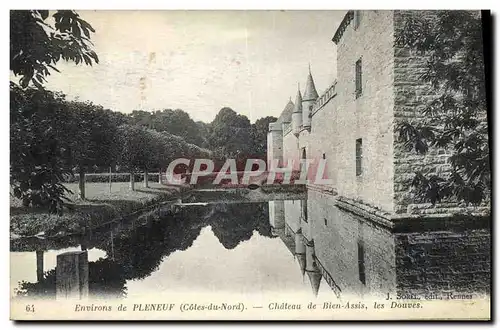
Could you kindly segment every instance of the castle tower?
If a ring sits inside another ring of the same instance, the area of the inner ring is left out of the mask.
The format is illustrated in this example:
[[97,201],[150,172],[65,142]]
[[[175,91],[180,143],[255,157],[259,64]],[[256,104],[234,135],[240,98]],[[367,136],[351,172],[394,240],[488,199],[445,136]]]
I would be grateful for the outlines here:
[[294,136],[298,136],[302,127],[302,116],[303,118],[302,109],[302,102],[303,104],[302,96],[300,90],[300,86],[298,86],[298,89],[295,103],[292,115],[292,129]]
[[267,140],[267,157],[269,170],[272,170],[273,160],[278,160],[281,165],[283,161],[283,138],[282,127],[281,123],[275,122],[273,123],[269,123],[269,130]]
[[268,202],[269,210],[269,217],[272,233],[276,232],[276,230],[284,230],[285,226],[284,202],[285,201],[270,201]]
[[311,123],[311,119],[312,109],[314,104],[319,97],[312,77],[311,70],[309,64],[309,73],[307,78],[306,87],[303,97],[302,105],[303,111],[302,124],[305,129],[310,129]]
[[285,107],[282,113],[283,118],[282,123],[283,134],[287,130],[285,129],[287,125],[289,125],[291,122],[291,117],[295,106],[290,97],[289,101]]

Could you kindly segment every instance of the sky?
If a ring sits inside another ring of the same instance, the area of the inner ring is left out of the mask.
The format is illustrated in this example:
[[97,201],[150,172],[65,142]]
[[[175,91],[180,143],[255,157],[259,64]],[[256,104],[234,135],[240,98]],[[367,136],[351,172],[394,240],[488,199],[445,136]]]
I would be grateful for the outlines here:
[[61,73],[55,72],[48,77],[47,88],[64,92],[69,99],[89,100],[112,110],[127,113],[137,110],[183,109],[195,120],[211,122],[220,109],[227,106],[239,113],[247,116],[252,122],[268,115],[279,116],[289,99],[295,100],[298,82],[304,90],[309,62],[319,95],[334,81],[336,74],[336,50],[332,38],[345,12],[341,11],[101,11],[79,11],[80,16],[89,22],[97,31],[92,37],[94,48],[99,57],[99,63],[91,67],[60,61],[57,66]]

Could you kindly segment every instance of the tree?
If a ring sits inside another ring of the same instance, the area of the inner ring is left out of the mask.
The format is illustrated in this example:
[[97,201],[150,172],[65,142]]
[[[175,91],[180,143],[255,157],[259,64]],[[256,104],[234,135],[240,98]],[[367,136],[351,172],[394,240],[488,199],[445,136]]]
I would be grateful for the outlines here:
[[199,125],[190,118],[189,114],[182,110],[178,109],[174,110],[169,109],[165,109],[160,111],[149,112],[141,110],[134,110],[129,116],[129,123],[135,125],[141,125],[155,130],[159,132],[165,132],[182,137],[187,142],[201,146],[204,140]]
[[269,222],[268,203],[236,204],[229,204],[219,203],[212,206],[209,221],[212,231],[222,245],[227,249],[233,249],[242,242],[250,239],[256,230],[262,236],[271,237],[271,227]]
[[226,158],[240,158],[248,155],[251,150],[251,127],[249,119],[245,115],[240,115],[230,108],[224,107],[219,112],[211,124],[211,131],[209,137],[209,143],[210,147],[215,153],[217,157]]
[[266,159],[267,147],[267,135],[269,127],[269,123],[277,121],[277,118],[272,116],[267,116],[257,120],[254,125],[253,123],[251,132],[253,144],[253,150],[255,157],[258,157],[262,159]]
[[189,248],[199,235],[204,224],[207,208],[203,207],[192,207],[188,208],[181,208],[177,210],[162,210],[144,218],[139,219],[135,225],[123,229],[111,240],[107,239],[98,241],[97,247],[105,251],[109,256],[113,256],[119,267],[121,276],[128,280],[143,279],[149,276],[158,269],[163,260],[175,251],[183,251]]
[[114,119],[110,114],[111,111],[105,111],[102,107],[89,102],[72,101],[67,104],[72,117],[70,121],[71,129],[73,133],[69,141],[71,141],[71,162],[78,167],[79,173],[79,182],[80,198],[85,200],[85,173],[94,167],[111,166],[114,162],[117,156],[117,127]]
[[[166,132],[158,133],[161,141],[158,151],[156,152],[158,156],[158,166],[160,173],[160,184],[161,182],[161,175],[162,169],[164,169],[174,160],[178,158],[186,158],[190,159],[197,158],[206,158],[211,156],[211,152],[208,150],[187,142],[181,137]],[[176,167],[176,171],[183,166],[181,165]]]
[[[75,11],[63,10],[56,11],[52,16],[55,25],[49,23],[49,10],[15,10],[10,12],[10,69],[14,76],[19,76],[19,86],[11,81],[10,87],[11,99],[10,107],[11,117],[11,185],[15,196],[23,200],[24,206],[48,207],[50,212],[61,213],[66,200],[65,194],[69,192],[62,183],[63,176],[71,171],[67,167],[70,148],[67,142],[72,133],[67,130],[68,116],[64,95],[45,91],[42,84],[50,73],[49,69],[57,71],[56,65],[61,59],[91,65],[98,62],[98,57],[91,48],[90,35],[94,30],[89,23],[81,19]],[[30,82],[41,91],[29,89]]]
[[127,168],[130,173],[130,186],[131,190],[135,190],[135,173],[138,168],[142,168],[151,155],[148,151],[150,144],[149,145],[150,140],[147,132],[144,127],[133,125],[123,125],[118,128],[119,143],[120,149],[118,161],[119,163]]
[[93,61],[98,64],[98,57],[91,47],[90,35],[95,31],[89,23],[82,19],[74,10],[58,10],[52,16],[55,22],[53,26],[49,22],[49,10],[11,10],[10,15],[10,69],[15,76],[21,76],[19,83],[25,89],[31,82],[41,89],[46,76],[50,75],[49,69],[59,72],[55,66],[60,59],[91,65]]
[[64,175],[72,173],[67,161],[71,157],[70,140],[73,133],[70,127],[66,102],[62,94],[31,88],[24,90],[11,82],[10,99],[10,183],[14,196],[22,200],[24,206],[47,207],[52,213],[61,213],[66,200],[65,194],[69,192],[62,183]]
[[203,148],[209,148],[209,142],[208,140],[210,132],[210,124],[205,123],[201,121],[197,121],[196,123],[198,132],[201,140],[201,144],[196,144]]
[[141,110],[134,110],[129,115],[129,121],[128,123],[132,125],[138,125],[146,127],[151,128],[153,127],[152,118],[152,114],[149,112]]
[[420,78],[431,85],[436,96],[425,104],[424,114],[425,118],[415,123],[405,121],[398,124],[399,139],[409,149],[424,155],[433,147],[446,149],[452,153],[449,159],[452,172],[448,175],[427,175],[423,173],[416,173],[413,183],[419,198],[434,203],[446,198],[450,198],[468,203],[478,204],[490,197],[491,185],[487,119],[487,110],[483,53],[483,45],[481,17],[474,12],[464,11],[438,11],[432,17],[423,13],[414,14],[407,19],[403,28],[396,36],[397,47],[403,47],[411,50],[427,59],[427,68]]

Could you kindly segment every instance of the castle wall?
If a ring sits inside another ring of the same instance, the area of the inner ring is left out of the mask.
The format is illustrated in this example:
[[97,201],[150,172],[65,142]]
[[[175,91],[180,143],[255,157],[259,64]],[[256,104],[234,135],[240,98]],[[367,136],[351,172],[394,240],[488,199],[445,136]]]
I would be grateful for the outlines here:
[[319,162],[324,156],[326,161],[325,173],[324,178],[331,180],[331,187],[336,190],[338,186],[338,170],[339,156],[337,152],[338,145],[341,138],[339,135],[339,129],[337,125],[337,120],[338,113],[335,108],[335,104],[334,100],[330,100],[325,106],[313,115],[311,123],[311,131],[308,135],[308,158],[312,158],[315,162]]
[[274,229],[284,229],[285,223],[284,205],[284,201],[269,201],[268,206],[269,210],[269,214],[270,224]]
[[[395,95],[394,114],[395,123],[406,121],[416,123],[422,120],[425,107],[425,102],[434,96],[430,85],[422,81],[419,77],[426,69],[426,58],[404,48],[395,47],[394,52],[395,63],[394,70],[394,91]],[[394,180],[395,196],[395,213],[412,212],[411,204],[416,204],[415,200],[410,192],[411,183],[416,171],[420,171],[437,174],[449,170],[446,161],[449,156],[444,150],[439,151],[432,149],[427,155],[419,155],[415,151],[406,149],[403,144],[397,140],[398,133],[396,128],[394,132],[395,139]],[[403,29],[405,19],[417,13],[414,11],[394,11],[395,23],[394,27],[396,36]],[[416,211],[422,208],[416,206]],[[425,11],[420,13],[424,15]]]
[[[338,194],[391,212],[393,208],[394,183],[393,142],[393,118],[394,96],[393,88],[394,74],[394,44],[393,11],[363,11],[359,27],[354,31],[352,20],[337,46],[337,95],[334,99],[334,108],[330,110],[337,113],[330,121],[335,133],[330,139],[321,143],[331,143],[337,138],[335,153]],[[362,94],[358,99],[355,95],[355,62],[362,59]],[[362,167],[363,172],[361,176],[356,176],[356,158],[355,153],[356,139],[362,139],[363,150]]]
[[267,144],[268,149],[267,150],[268,168],[271,167],[273,159],[283,160],[283,135],[281,130],[271,130],[268,134],[267,140]]
[[[332,191],[342,197],[386,213],[409,214],[437,214],[463,212],[465,208],[456,203],[445,201],[436,205],[417,202],[411,191],[411,182],[418,170],[428,175],[446,175],[450,169],[448,161],[451,152],[441,149],[431,149],[426,155],[418,155],[415,151],[406,149],[398,139],[397,124],[403,121],[416,123],[424,118],[423,112],[425,101],[433,98],[433,90],[419,78],[426,66],[426,58],[406,49],[401,49],[395,45],[395,39],[409,15],[436,15],[428,11],[376,11],[361,11],[359,26],[354,30],[353,13],[347,14],[336,35],[337,49],[337,79],[313,106],[310,131],[301,129],[298,140],[292,132],[284,135],[282,142],[284,158],[294,160],[294,170],[299,170],[299,160],[302,155],[302,148],[306,149],[307,158],[318,161],[325,156],[326,162],[326,176],[331,182],[331,186],[313,187]],[[356,142],[362,138],[362,175],[356,175]],[[356,63],[359,59],[362,63],[362,94],[356,97]],[[469,207],[469,211],[488,213],[489,203],[485,202],[481,208]],[[273,149],[268,154],[276,154],[277,150]],[[314,180],[314,174],[308,178]]]
[[398,281],[397,290],[401,292],[412,292],[422,296],[436,293],[440,294],[448,292],[458,293],[463,292],[481,294],[489,293],[490,289],[491,252],[491,234],[489,229],[476,228],[472,229],[465,229],[471,219],[464,219],[463,224],[456,224],[458,228],[453,230],[413,232],[396,234],[396,269]]
[[[385,295],[396,287],[395,256],[395,241],[390,231],[376,226],[361,218],[337,208],[333,199],[330,195],[315,191],[308,191],[308,217],[311,228],[311,235],[314,242],[316,257],[331,276],[344,295]],[[359,243],[363,246],[364,256],[363,261],[365,277],[365,284],[360,279],[360,267],[358,253]]]
[[298,200],[286,200],[285,199],[284,204],[285,224],[295,233],[301,228],[300,217],[301,212],[300,205],[300,201]]
[[299,162],[298,164],[299,156],[298,141],[295,135],[290,132],[283,137],[283,153],[284,161],[292,160],[294,169],[297,170],[299,169]]
[[[395,145],[394,154],[394,200],[396,213],[428,214],[458,212],[464,210],[452,201],[444,201],[435,205],[420,202],[415,199],[410,190],[412,181],[416,172],[421,172],[428,176],[437,175],[444,177],[450,172],[451,168],[448,159],[451,153],[445,149],[437,148],[430,148],[428,153],[424,155],[418,154],[413,150],[408,150],[404,147],[403,142],[398,142],[397,137],[399,133],[395,129],[394,134]],[[408,49],[396,47],[394,51],[394,92],[395,96],[394,111],[394,123],[407,122],[417,124],[425,119],[424,110],[427,102],[437,97],[430,84],[423,81],[420,77],[422,73],[427,71],[426,57]],[[396,37],[401,31],[405,22],[409,17],[417,15],[431,18],[437,14],[431,11],[394,11],[394,18],[395,23],[394,28]],[[442,123],[436,122],[436,127]]]

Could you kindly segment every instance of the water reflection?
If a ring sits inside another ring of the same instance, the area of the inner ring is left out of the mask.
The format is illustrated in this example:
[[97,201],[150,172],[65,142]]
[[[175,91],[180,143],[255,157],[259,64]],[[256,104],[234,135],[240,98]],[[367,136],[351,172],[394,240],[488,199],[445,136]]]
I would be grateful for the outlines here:
[[177,251],[184,251],[191,247],[203,228],[210,228],[214,235],[225,249],[234,249],[242,242],[249,240],[255,233],[262,237],[272,237],[267,203],[221,204],[197,205],[167,207],[142,216],[127,224],[122,224],[91,232],[84,236],[53,240],[30,240],[14,241],[10,251],[36,251],[37,282],[21,281],[17,291],[17,296],[33,296],[56,297],[56,273],[54,268],[43,273],[43,250],[76,246],[81,250],[96,249],[103,251],[106,257],[88,263],[88,276],[89,292],[92,297],[109,297],[114,298],[125,297],[127,290],[126,285],[127,281],[145,279],[157,270],[164,260]]
[[130,294],[130,290],[140,292],[151,290],[154,294],[175,290],[199,290],[241,292],[287,290],[293,292],[307,285],[310,296],[326,290],[339,298],[350,295],[367,296],[415,292],[419,294],[438,291],[490,293],[490,230],[483,227],[445,226],[446,229],[417,222],[393,231],[337,207],[332,196],[309,190],[306,200],[285,200],[262,203],[225,203],[174,205],[162,208],[118,224],[113,224],[88,232],[84,235],[47,240],[34,239],[13,241],[11,245],[11,264],[21,265],[21,255],[28,253],[33,263],[22,269],[32,269],[32,276],[19,275],[23,280],[17,287],[19,297],[56,297],[56,275],[54,255],[71,250],[88,250],[88,291],[91,298],[122,298]]
[[309,190],[307,201],[277,201],[269,202],[270,221],[273,233],[281,239],[298,261],[299,269],[302,273],[306,272],[310,280],[312,291],[316,294],[322,280],[332,289],[339,298],[343,296],[385,296],[389,293],[393,294],[414,293],[423,296],[430,293],[440,292],[490,294],[490,232],[487,225],[470,225],[471,220],[428,223],[414,221],[408,225],[403,225],[392,230],[337,207],[333,196]]

